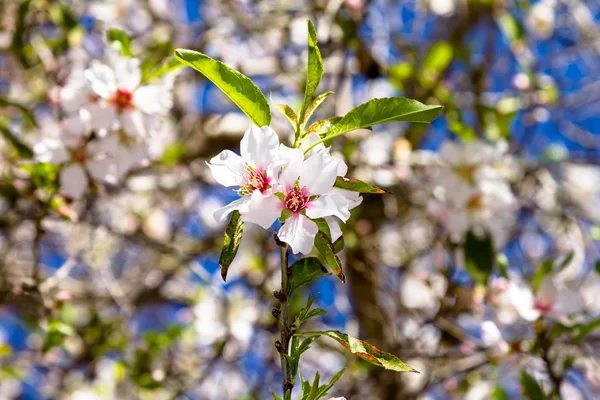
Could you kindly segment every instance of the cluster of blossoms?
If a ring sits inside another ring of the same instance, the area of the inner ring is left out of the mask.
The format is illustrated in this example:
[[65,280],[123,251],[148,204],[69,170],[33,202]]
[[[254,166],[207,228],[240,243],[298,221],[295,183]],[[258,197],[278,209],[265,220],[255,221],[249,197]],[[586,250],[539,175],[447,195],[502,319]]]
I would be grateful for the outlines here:
[[140,60],[111,53],[107,55],[107,64],[93,59],[87,68],[73,70],[66,85],[60,89],[59,102],[65,115],[56,134],[44,130],[44,139],[33,146],[38,162],[58,164],[62,166],[59,174],[61,195],[71,198],[80,198],[87,190],[90,180],[104,183],[115,184],[133,168],[145,164],[156,151],[149,140],[157,136],[164,127],[164,118],[172,106],[172,76],[167,75],[158,82],[150,84],[143,84]]
[[435,167],[430,175],[433,197],[427,202],[427,210],[443,224],[453,240],[460,241],[469,230],[479,236],[490,233],[496,245],[504,243],[517,206],[516,199],[510,187],[511,180],[516,176],[517,168],[513,160],[507,153],[508,148],[506,142],[501,142],[491,145],[479,140],[461,143],[448,141],[443,144],[435,161]]
[[231,212],[238,210],[243,221],[255,223],[267,229],[279,218],[284,222],[278,232],[279,239],[291,246],[293,252],[307,254],[311,252],[315,237],[319,230],[318,225],[314,220],[323,218],[329,226],[333,242],[341,236],[340,221],[346,222],[350,216],[350,210],[360,204],[362,199],[358,193],[334,187],[337,177],[344,177],[348,168],[342,159],[330,154],[329,149],[322,144],[317,145],[305,154],[304,150],[321,139],[315,134],[307,137],[300,148],[291,148],[279,143],[278,135],[269,127],[258,128],[253,126],[244,135],[241,141],[240,156],[227,149],[210,160],[209,166],[216,181],[222,185],[229,187],[239,187],[237,191],[241,197],[224,207],[216,210],[214,215],[216,220],[223,223]]

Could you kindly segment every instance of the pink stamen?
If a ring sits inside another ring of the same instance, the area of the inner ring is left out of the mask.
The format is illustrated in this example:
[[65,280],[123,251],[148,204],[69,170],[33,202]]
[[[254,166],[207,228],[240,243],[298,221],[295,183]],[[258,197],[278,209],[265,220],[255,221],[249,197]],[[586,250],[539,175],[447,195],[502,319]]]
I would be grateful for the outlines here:
[[306,187],[300,188],[297,184],[289,190],[287,192],[284,199],[285,208],[295,213],[299,212],[303,210],[308,206],[310,198],[310,194]]
[[129,91],[121,89],[117,89],[111,100],[116,106],[117,110],[119,113],[123,111],[134,107],[133,100],[133,93]]

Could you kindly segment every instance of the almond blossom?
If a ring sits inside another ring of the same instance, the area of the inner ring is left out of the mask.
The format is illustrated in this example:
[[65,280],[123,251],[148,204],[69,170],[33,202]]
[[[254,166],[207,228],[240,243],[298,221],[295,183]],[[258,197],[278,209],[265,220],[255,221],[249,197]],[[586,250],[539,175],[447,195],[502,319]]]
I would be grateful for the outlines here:
[[[273,187],[276,177],[278,163],[279,145],[279,139],[276,133],[269,127],[260,128],[253,126],[245,132],[240,145],[240,156],[229,150],[224,150],[207,163],[216,181],[220,184],[227,187],[238,187],[237,191],[241,197],[224,207],[215,210],[214,216],[217,221],[224,222],[228,215],[235,210],[239,211],[244,221],[252,222],[268,229],[279,216],[282,209],[277,207],[278,199],[274,196]],[[255,212],[249,212],[251,208]]]
[[[112,55],[109,59],[109,65],[96,60],[91,61],[89,68],[85,72],[85,76],[90,86],[92,92],[88,103],[81,111],[83,117],[89,124],[90,128],[96,130],[102,135],[111,129],[122,129],[125,134],[132,137],[146,136],[150,134],[153,127],[172,105],[170,86],[168,82],[146,85],[141,85],[142,74],[139,60],[134,58],[128,58]],[[88,95],[84,91],[82,95]]]
[[294,254],[300,253],[307,254],[312,250],[314,239],[319,230],[313,219],[328,218],[328,223],[335,228],[335,221],[330,218],[335,217],[346,223],[350,215],[351,204],[345,195],[335,190],[333,186],[336,180],[340,166],[339,160],[325,152],[319,150],[305,159],[303,151],[299,149],[293,149],[282,145],[280,149],[280,158],[286,162],[278,181],[278,191],[280,200],[279,209],[287,217],[278,234],[280,240],[290,245]]

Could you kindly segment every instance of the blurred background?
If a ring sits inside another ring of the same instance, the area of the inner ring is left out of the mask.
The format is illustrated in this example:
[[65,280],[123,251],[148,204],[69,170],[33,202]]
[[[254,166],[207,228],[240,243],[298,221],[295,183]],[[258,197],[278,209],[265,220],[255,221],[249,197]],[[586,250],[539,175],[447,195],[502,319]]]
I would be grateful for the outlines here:
[[[395,354],[421,374],[395,374],[366,364],[324,338],[302,358],[301,374],[311,380],[317,370],[327,379],[346,365],[348,370],[329,395],[357,399],[594,399],[600,397],[600,269],[597,264],[600,235],[600,3],[596,0],[326,0],[307,1],[117,0],[112,1],[0,0],[0,351],[0,399],[266,399],[280,389],[279,356],[272,343],[278,327],[271,313],[279,272],[277,248],[270,233],[246,223],[243,242],[226,283],[221,280],[218,262],[224,227],[213,220],[213,210],[236,198],[236,193],[215,184],[204,162],[224,149],[236,149],[249,121],[216,87],[188,67],[173,72],[173,104],[150,144],[150,158],[112,182],[90,182],[82,196],[70,196],[58,189],[58,171],[32,156],[37,144],[56,133],[65,114],[64,89],[94,60],[107,57],[106,28],[119,28],[130,34],[132,52],[147,65],[158,65],[180,47],[201,51],[250,76],[272,101],[298,108],[302,101],[306,67],[307,17],[315,23],[326,72],[318,92],[335,91],[317,112],[318,119],[341,115],[373,97],[405,96],[445,108],[431,125],[392,124],[335,138],[331,148],[349,164],[349,176],[371,182],[393,193],[385,196],[367,194],[344,229],[346,248],[342,254],[347,283],[325,276],[306,289],[328,313],[311,321],[316,329],[339,329]],[[273,108],[273,126],[283,142],[294,135],[284,117]],[[302,295],[292,303],[292,314],[304,304]]]

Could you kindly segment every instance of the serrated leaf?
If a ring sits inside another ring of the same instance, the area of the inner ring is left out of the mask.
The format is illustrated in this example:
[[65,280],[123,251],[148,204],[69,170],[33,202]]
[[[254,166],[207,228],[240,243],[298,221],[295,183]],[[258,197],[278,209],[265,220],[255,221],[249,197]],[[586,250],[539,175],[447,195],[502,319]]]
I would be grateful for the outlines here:
[[289,279],[288,291],[290,295],[297,289],[311,282],[318,277],[331,274],[327,270],[316,257],[308,257],[295,262],[291,267],[292,274]]
[[529,374],[525,371],[522,371],[520,380],[523,387],[523,396],[530,400],[545,400],[547,397],[544,391],[539,383]]
[[342,265],[340,260],[333,250],[333,246],[331,242],[327,236],[322,232],[318,232],[315,238],[315,246],[318,250],[325,260],[327,264],[340,280],[345,283],[345,276],[342,269]]
[[320,120],[310,125],[306,133],[306,137],[314,133],[321,137],[331,130],[332,127],[342,119],[342,117],[336,116],[337,117],[332,117],[324,120]]
[[[326,139],[330,139],[351,131],[365,128],[380,124],[395,122],[405,122],[428,123],[435,119],[442,110],[442,106],[436,105],[426,105],[415,100],[401,97],[395,97],[391,98],[380,98],[371,100],[351,110],[338,122],[334,124],[325,136]],[[311,146],[306,151],[310,150]]]
[[304,121],[307,108],[321,80],[324,71],[321,54],[317,45],[317,36],[315,28],[311,20],[307,20],[308,32],[308,54],[307,77],[304,100],[300,114],[300,121]]
[[355,179],[350,179],[338,176],[333,186],[338,188],[362,193],[381,194],[389,194],[391,193],[385,190],[380,187]]
[[306,332],[296,333],[296,335],[309,336],[327,336],[335,340],[356,356],[370,363],[384,368],[390,370],[398,372],[419,372],[407,365],[394,355],[383,351],[368,343],[344,333],[334,330],[327,331]]
[[123,31],[115,28],[107,29],[106,36],[107,34],[107,40],[112,48],[120,52],[123,56],[128,57],[135,57],[131,49],[131,40],[129,36]]
[[314,112],[327,97],[334,93],[331,91],[322,94],[317,97],[311,102],[309,107],[307,109],[303,119],[302,124],[304,125],[307,123]]
[[465,265],[467,270],[476,283],[486,286],[493,269],[495,255],[494,248],[491,236],[489,234],[482,238],[480,238],[471,232],[469,232],[466,237],[464,248]]
[[177,49],[174,56],[181,62],[191,67],[200,72],[216,85],[220,89],[251,119],[254,124],[260,127],[270,125],[271,117],[269,105],[264,95],[256,85],[247,77],[241,73],[229,67],[220,61],[213,59],[202,53],[191,50],[183,49]]
[[228,224],[225,231],[222,251],[220,256],[219,263],[223,280],[226,281],[229,266],[230,266],[236,255],[240,244],[243,232],[243,223],[239,211],[235,210],[232,213]]
[[289,105],[285,104],[275,104],[275,106],[286,118],[290,123],[294,131],[296,131],[298,122],[298,117],[296,113]]

